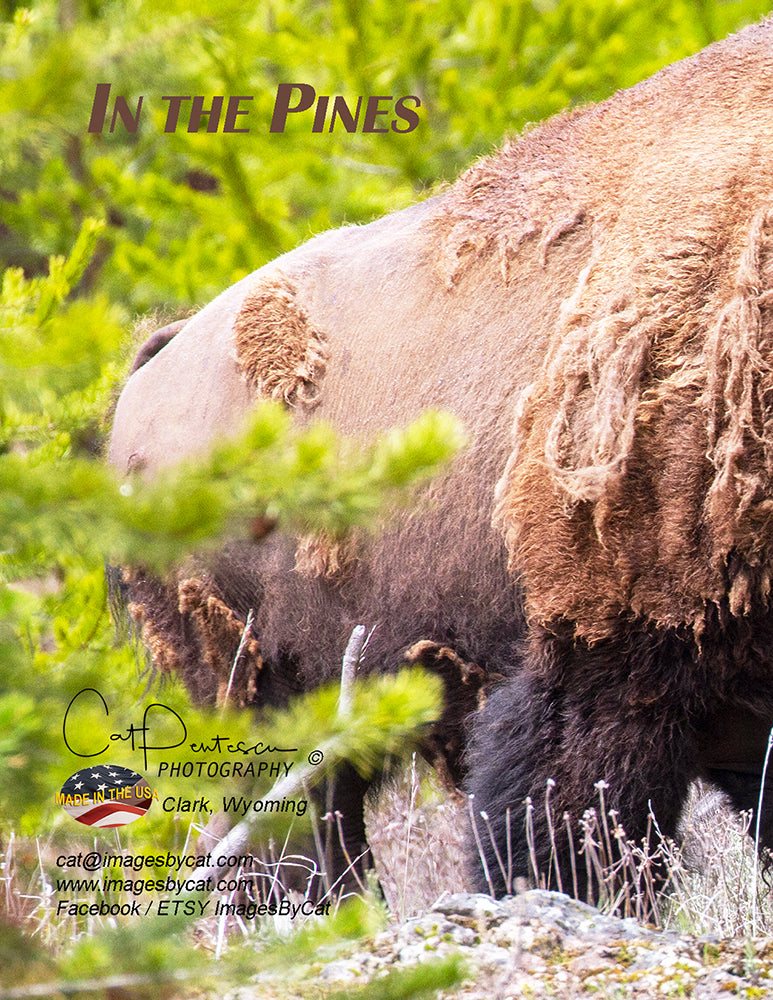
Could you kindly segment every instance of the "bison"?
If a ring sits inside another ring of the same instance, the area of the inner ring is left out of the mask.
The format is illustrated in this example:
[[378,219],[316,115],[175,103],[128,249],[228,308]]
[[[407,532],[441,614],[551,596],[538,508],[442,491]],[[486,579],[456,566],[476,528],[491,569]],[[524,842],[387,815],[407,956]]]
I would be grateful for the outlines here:
[[[235,540],[211,563],[169,585],[135,574],[132,597],[158,667],[179,670],[199,700],[215,698],[251,607],[256,619],[236,690],[244,703],[277,703],[332,676],[354,624],[377,625],[362,665],[370,672],[389,671],[411,658],[444,675],[449,702],[434,744],[451,777],[473,793],[493,835],[483,850],[496,893],[510,884],[496,860],[508,852],[514,874],[527,873],[528,849],[521,823],[527,798],[540,801],[550,778],[555,813],[578,818],[606,781],[606,800],[632,839],[644,835],[651,809],[664,833],[673,833],[691,780],[705,776],[725,790],[737,809],[756,809],[773,701],[773,22],[764,20],[600,104],[559,115],[475,163],[445,192],[373,223],[326,232],[236,283],[181,326],[156,336],[123,389],[115,414],[108,459],[123,474],[173,463],[236,429],[258,396],[280,398],[304,421],[324,417],[346,435],[372,437],[433,407],[451,410],[466,426],[470,444],[416,510],[396,512],[382,535],[334,545],[324,538]],[[534,812],[534,857],[546,871],[554,854],[568,869],[572,844],[551,843],[549,819]],[[343,791],[349,835],[362,839],[361,785],[352,780]],[[760,819],[762,843],[773,846],[773,807],[768,793]]]

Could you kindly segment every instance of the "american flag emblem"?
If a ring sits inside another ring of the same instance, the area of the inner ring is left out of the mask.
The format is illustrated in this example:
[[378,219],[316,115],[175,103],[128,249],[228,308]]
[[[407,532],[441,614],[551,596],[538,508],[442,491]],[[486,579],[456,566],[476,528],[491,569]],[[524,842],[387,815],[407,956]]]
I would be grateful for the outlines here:
[[66,812],[79,822],[94,827],[118,827],[132,822],[144,815],[150,806],[153,794],[145,778],[130,769],[116,765],[105,765],[101,764],[78,771],[65,782],[57,796],[57,802],[62,805]]

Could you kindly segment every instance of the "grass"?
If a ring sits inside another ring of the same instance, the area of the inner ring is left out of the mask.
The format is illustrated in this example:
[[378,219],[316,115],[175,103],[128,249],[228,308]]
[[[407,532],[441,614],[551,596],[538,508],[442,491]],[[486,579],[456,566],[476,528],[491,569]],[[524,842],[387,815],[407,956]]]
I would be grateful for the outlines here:
[[[220,970],[246,969],[252,974],[278,940],[296,948],[296,967],[330,959],[340,948],[340,921],[348,918],[336,905],[331,920],[311,916],[291,927],[286,918],[239,912],[206,917],[168,928],[168,941],[161,942],[157,969],[140,969],[133,979],[121,969],[93,974],[87,960],[104,938],[127,943],[143,926],[109,917],[57,917],[55,852],[45,842],[11,837],[0,860],[2,915],[0,919],[0,961],[4,966],[3,987],[13,980],[21,991],[30,983],[79,978],[87,996],[142,997],[157,988],[170,997]],[[773,921],[764,871],[757,873],[749,815],[739,817],[728,809],[720,793],[702,785],[694,787],[683,817],[681,844],[659,838],[655,816],[644,844],[630,844],[605,801],[606,787],[599,783],[596,802],[581,819],[581,843],[572,865],[589,869],[603,898],[602,909],[620,916],[632,916],[681,933],[753,940],[753,933],[773,934]],[[464,849],[468,802],[446,796],[434,774],[414,758],[412,765],[385,785],[378,800],[369,801],[366,814],[380,885],[394,921],[424,911],[445,894],[470,889]],[[281,847],[257,870],[236,872],[246,880],[239,894],[231,893],[226,901],[255,899],[250,882],[263,881],[262,893],[302,902],[321,869],[315,859],[284,856]],[[571,890],[576,871],[559,872],[553,859],[550,872],[531,871],[530,885]],[[374,894],[372,880],[355,894],[376,916],[384,910]],[[528,812],[526,836],[536,808],[550,810],[552,787],[546,788],[546,799]],[[65,975],[59,958],[79,952],[86,956],[80,965],[70,962]],[[667,871],[666,892],[656,892],[655,868]],[[282,873],[301,873],[300,890],[282,882]],[[566,836],[566,820],[552,818],[553,837]],[[481,842],[487,834],[486,822],[480,818],[478,832]],[[335,815],[318,820],[336,831]],[[354,922],[349,939],[362,933],[362,923]],[[193,827],[189,832],[191,842],[202,832]],[[509,862],[506,856],[499,859],[506,872]]]
[[[661,835],[656,816],[650,814],[647,835],[638,843],[629,840],[614,810],[606,808],[604,781],[596,784],[598,801],[585,811],[579,822],[579,849],[571,851],[569,871],[562,871],[557,864],[559,836],[572,838],[568,816],[553,817],[551,806],[552,782],[548,782],[542,807],[547,811],[552,847],[548,871],[538,868],[533,835],[535,803],[527,799],[525,836],[530,847],[531,869],[527,883],[532,887],[552,889],[577,895],[577,866],[582,865],[591,891],[602,911],[685,933],[723,937],[751,937],[773,933],[773,921],[766,863],[759,868],[754,841],[750,835],[751,814],[735,814],[722,794],[709,785],[694,783],[680,823],[680,842]],[[479,850],[491,832],[486,814],[470,812]],[[513,879],[510,859],[497,854],[500,870],[513,890],[523,888],[523,880]]]
[[440,898],[450,893],[466,891],[470,884],[466,866],[466,820],[464,799],[460,796],[449,796],[436,775],[423,761],[414,756],[410,766],[391,777],[377,795],[366,803],[366,824],[369,842],[376,864],[380,885],[391,914],[397,922],[426,911]]
[[[56,855],[84,851],[82,840],[72,845],[72,850],[36,839],[10,837],[0,858],[0,999],[79,994],[111,1000],[175,995],[223,975],[230,984],[243,965],[253,972],[262,965],[271,967],[287,942],[310,933],[319,936],[318,945],[326,943],[326,926],[330,927],[330,944],[339,944],[383,922],[380,905],[364,885],[357,901],[365,903],[358,916],[346,915],[340,907],[347,897],[338,885],[324,887],[319,864],[314,858],[287,854],[282,847],[267,846],[263,858],[228,872],[239,887],[218,896],[219,914],[212,897],[206,915],[197,919],[89,914],[74,916],[57,913],[56,878],[97,877],[104,889],[72,895],[73,902],[129,904],[138,898],[125,890],[104,890],[106,874],[75,869],[62,872],[55,864]],[[261,915],[257,903],[278,904],[284,899],[298,909],[295,920],[281,911]],[[203,830],[191,824],[183,853],[194,853]],[[143,891],[141,898],[142,909],[170,894]],[[336,816],[318,819],[323,838],[327,827],[337,831]],[[110,852],[124,854],[118,831]],[[317,906],[330,902],[324,914],[314,912]],[[247,946],[248,959],[239,956],[241,946]],[[51,983],[48,993],[39,983]],[[314,903],[305,913],[303,903]]]

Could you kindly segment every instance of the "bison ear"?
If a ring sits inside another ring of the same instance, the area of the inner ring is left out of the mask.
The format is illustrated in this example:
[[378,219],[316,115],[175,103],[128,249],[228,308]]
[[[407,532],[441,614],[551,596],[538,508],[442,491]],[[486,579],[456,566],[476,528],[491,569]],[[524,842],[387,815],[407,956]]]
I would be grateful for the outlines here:
[[143,366],[162,350],[187,323],[187,319],[182,319],[166,325],[153,333],[145,341],[137,353],[129,373],[131,375]]
[[291,406],[313,407],[318,401],[320,385],[326,369],[328,358],[327,338],[312,322],[299,300],[296,286],[283,274],[275,272],[270,277],[261,275],[245,298],[234,324],[234,337],[239,365],[247,381],[259,394],[280,400]]

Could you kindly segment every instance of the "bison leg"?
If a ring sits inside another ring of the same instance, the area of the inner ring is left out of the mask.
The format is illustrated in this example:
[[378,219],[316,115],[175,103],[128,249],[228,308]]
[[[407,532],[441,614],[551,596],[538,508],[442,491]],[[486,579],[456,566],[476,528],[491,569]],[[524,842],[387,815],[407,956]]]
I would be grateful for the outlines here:
[[[674,671],[674,661],[661,643],[603,643],[588,648],[544,633],[531,643],[532,654],[521,673],[495,691],[482,711],[474,731],[470,756],[470,783],[478,837],[488,876],[480,865],[479,886],[484,891],[491,882],[497,896],[510,891],[515,877],[544,878],[548,885],[595,902],[600,890],[591,852],[584,848],[580,825],[586,810],[595,809],[599,822],[595,836],[604,848],[611,845],[611,862],[620,861],[620,846],[613,832],[618,824],[625,830],[626,840],[638,843],[648,834],[651,810],[663,834],[673,834],[694,772],[695,754],[683,705],[658,686],[658,677]],[[635,680],[639,672],[650,677],[646,698]]]
[[328,817],[322,859],[328,884],[336,895],[343,891],[356,891],[358,881],[362,883],[364,873],[371,865],[364,820],[364,804],[371,782],[360,775],[352,765],[343,763],[317,796]]

